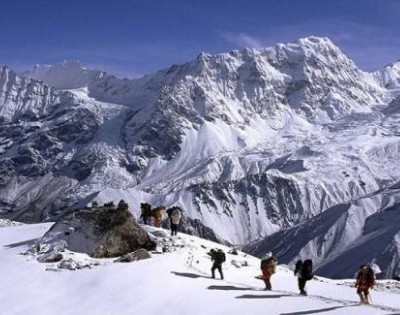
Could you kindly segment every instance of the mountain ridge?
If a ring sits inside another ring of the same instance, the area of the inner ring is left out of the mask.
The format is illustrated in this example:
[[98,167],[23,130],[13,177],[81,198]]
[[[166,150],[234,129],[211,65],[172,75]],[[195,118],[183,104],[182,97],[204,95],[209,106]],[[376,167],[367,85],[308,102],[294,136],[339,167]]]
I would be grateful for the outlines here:
[[[337,205],[357,199],[396,183],[400,171],[395,161],[399,158],[396,72],[391,72],[389,86],[379,75],[362,71],[327,38],[309,37],[289,44],[263,49],[247,49],[216,55],[202,53],[192,61],[132,80],[120,79],[99,70],[90,70],[76,62],[63,64],[84,76],[63,75],[59,68],[49,74],[37,67],[36,72],[23,74],[44,81],[30,80],[15,74],[15,82],[28,82],[39,90],[47,89],[56,95],[52,101],[35,96],[33,105],[19,105],[19,85],[10,85],[5,73],[0,78],[0,113],[5,113],[0,128],[0,151],[1,167],[0,205],[3,216],[33,222],[54,219],[67,209],[84,205],[92,201],[126,200],[136,214],[140,202],[169,205],[180,204],[191,218],[211,229],[219,239],[235,244],[246,244],[310,219]],[[55,80],[63,89],[51,88],[42,82]],[[56,182],[58,189],[50,190]]]

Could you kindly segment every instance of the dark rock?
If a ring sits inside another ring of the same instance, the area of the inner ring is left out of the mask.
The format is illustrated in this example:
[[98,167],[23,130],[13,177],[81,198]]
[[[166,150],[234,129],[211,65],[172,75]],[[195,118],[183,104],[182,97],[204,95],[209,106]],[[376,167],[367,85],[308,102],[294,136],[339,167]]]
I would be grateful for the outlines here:
[[236,249],[231,249],[231,251],[230,249],[228,253],[232,255],[238,255],[238,253]]
[[54,252],[50,252],[49,254],[43,255],[38,258],[38,261],[44,263],[52,263],[61,261],[63,259],[63,255],[60,253]]
[[198,219],[192,219],[186,216],[182,216],[181,222],[179,226],[178,231],[181,232],[191,235],[195,235],[205,239],[211,240],[211,241],[225,244],[226,243],[222,239],[218,238],[212,229],[206,226]]
[[150,250],[156,248],[156,242],[150,237],[146,231],[137,224],[132,215],[127,209],[115,209],[107,207],[99,207],[88,209],[78,210],[71,213],[67,213],[58,220],[42,238],[40,242],[54,247],[59,243],[65,243],[65,247],[72,251],[86,253],[94,258],[115,257],[130,253],[142,248]]
[[93,167],[95,164],[98,157],[93,153],[87,153],[87,154],[74,158],[64,170],[63,169],[64,173],[73,175],[73,179],[74,178],[78,180],[81,181],[87,178],[92,173]]
[[4,159],[0,165],[0,187],[5,186],[12,178],[15,174],[14,163],[9,159]]
[[122,256],[118,259],[113,262],[130,262],[142,260],[151,258],[151,256],[147,250],[145,249],[139,249],[134,252],[126,254]]
[[63,116],[58,119],[54,122],[55,127],[51,131],[51,135],[59,139],[64,142],[69,143],[76,141],[78,144],[82,144],[87,143],[91,141],[98,127],[95,114],[86,109],[79,109],[74,111],[72,117],[67,116]]

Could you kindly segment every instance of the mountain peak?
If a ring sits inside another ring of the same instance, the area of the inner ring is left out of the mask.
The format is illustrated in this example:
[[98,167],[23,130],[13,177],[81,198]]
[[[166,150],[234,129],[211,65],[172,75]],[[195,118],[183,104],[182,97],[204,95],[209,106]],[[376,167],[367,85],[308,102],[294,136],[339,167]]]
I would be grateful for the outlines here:
[[396,90],[400,88],[400,60],[399,60],[395,62],[387,65],[382,69],[378,71],[374,72],[374,74],[378,79],[379,81],[385,88],[390,89]]
[[41,69],[45,69],[47,70],[51,68],[69,68],[82,69],[86,69],[86,65],[84,63],[77,59],[66,59],[60,63],[52,64],[51,65],[45,64],[38,64],[34,65],[33,69],[36,70]]
[[62,62],[62,66],[67,67],[75,68],[79,68],[86,69],[86,65],[82,62],[80,60],[74,59],[67,59]]
[[341,56],[346,59],[348,58],[340,49],[337,45],[336,45],[327,37],[308,36],[308,37],[299,38],[298,40],[285,44],[277,44],[278,48],[293,49],[301,49],[307,55],[317,55],[323,58],[329,55]]
[[336,45],[327,37],[322,37],[311,35],[312,36],[308,36],[301,38],[300,38],[296,41],[302,44],[322,44],[334,46],[336,47]]
[[95,70],[91,70],[87,69],[85,64],[78,60],[74,59],[67,59],[60,63],[52,65],[35,65],[32,70],[27,71],[23,73],[23,75],[34,79],[43,81],[49,85],[56,88],[65,89],[71,89],[85,87],[88,83],[91,73],[98,72]]

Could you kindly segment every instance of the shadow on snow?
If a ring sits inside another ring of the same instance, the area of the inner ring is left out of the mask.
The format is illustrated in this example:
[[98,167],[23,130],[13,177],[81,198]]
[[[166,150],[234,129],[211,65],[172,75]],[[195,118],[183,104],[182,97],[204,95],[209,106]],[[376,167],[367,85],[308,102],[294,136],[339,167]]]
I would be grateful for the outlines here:
[[251,295],[248,294],[244,295],[235,297],[238,299],[274,299],[279,298],[292,296],[291,297],[294,295],[278,295],[274,294],[268,295]]
[[4,245],[5,248],[14,248],[24,246],[29,246],[33,245],[38,238],[33,238],[35,239],[32,239],[20,242],[8,244],[9,245]]
[[181,272],[171,271],[171,273],[177,276],[180,276],[190,278],[205,278],[209,279],[210,277],[205,276],[193,273],[183,272]]
[[319,309],[303,311],[287,313],[282,313],[279,315],[305,315],[310,314],[323,313],[346,307],[357,306],[359,306],[359,304],[355,304],[353,305],[347,305],[332,307]]

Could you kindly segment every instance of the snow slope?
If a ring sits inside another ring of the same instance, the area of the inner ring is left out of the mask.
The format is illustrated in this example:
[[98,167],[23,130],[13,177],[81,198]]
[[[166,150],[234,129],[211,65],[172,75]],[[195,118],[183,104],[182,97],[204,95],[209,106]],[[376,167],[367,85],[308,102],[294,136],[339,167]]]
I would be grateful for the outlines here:
[[[8,290],[0,290],[1,313],[9,315],[38,314],[85,314],[89,315],[124,314],[232,314],[309,314],[313,313],[330,314],[400,314],[400,300],[397,293],[372,290],[372,297],[374,302],[373,306],[359,306],[355,289],[328,279],[320,278],[307,284],[309,296],[305,297],[297,295],[296,279],[290,271],[281,266],[272,278],[273,292],[262,291],[263,283],[253,277],[259,274],[259,259],[239,252],[239,255],[227,255],[227,261],[224,265],[225,280],[210,279],[209,274],[211,263],[206,253],[213,247],[228,249],[211,242],[179,233],[172,241],[165,237],[163,230],[153,229],[152,232],[158,234],[160,240],[167,240],[174,243],[178,250],[164,254],[153,253],[151,259],[132,263],[114,263],[110,260],[98,260],[100,265],[91,269],[72,271],[55,268],[55,264],[40,264],[30,255],[19,255],[45,233],[51,224],[34,224],[0,228],[0,268],[2,272],[2,286]],[[82,259],[80,255],[76,260]]]

